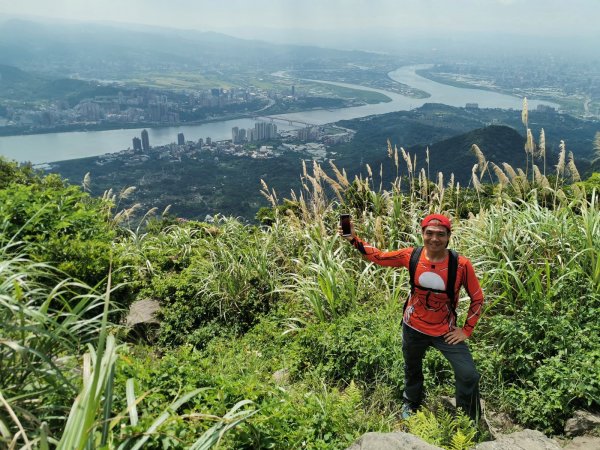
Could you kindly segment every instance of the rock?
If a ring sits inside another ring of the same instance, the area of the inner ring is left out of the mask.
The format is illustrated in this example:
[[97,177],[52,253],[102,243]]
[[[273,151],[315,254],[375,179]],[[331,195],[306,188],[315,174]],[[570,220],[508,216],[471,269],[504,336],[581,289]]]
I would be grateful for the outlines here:
[[401,432],[387,433],[372,432],[364,434],[346,450],[442,450],[441,448],[430,444],[415,436],[408,433]]
[[456,410],[456,402],[455,398],[447,396],[442,396],[439,398],[440,402],[444,408],[450,411],[452,411]]
[[581,435],[600,427],[600,416],[591,413],[587,411],[577,410],[572,418],[567,420],[564,430],[565,434],[570,437]]
[[275,382],[280,385],[285,385],[289,384],[289,370],[285,368],[278,370],[272,374],[272,377]]
[[600,449],[600,437],[586,436],[580,436],[575,438],[564,446],[562,450],[596,450]]
[[160,308],[159,302],[151,299],[145,299],[133,303],[125,320],[126,324],[130,331],[128,334],[128,339],[134,341],[141,340],[151,344],[154,342],[158,334],[158,330],[161,322],[157,319],[156,315]]
[[518,426],[514,423],[509,415],[503,412],[498,413],[493,411],[488,411],[484,416],[485,423],[487,426],[488,430],[494,439],[496,439],[503,435],[522,430],[522,428]]
[[556,442],[549,438],[539,431],[526,429],[522,431],[505,435],[500,435],[497,440],[480,443],[475,448],[475,450],[561,450],[561,447]]
[[150,299],[144,299],[146,300],[135,301],[130,307],[129,313],[126,318],[126,325],[130,327],[140,324],[147,324],[149,323],[158,324],[159,322],[155,314],[161,309],[158,301]]

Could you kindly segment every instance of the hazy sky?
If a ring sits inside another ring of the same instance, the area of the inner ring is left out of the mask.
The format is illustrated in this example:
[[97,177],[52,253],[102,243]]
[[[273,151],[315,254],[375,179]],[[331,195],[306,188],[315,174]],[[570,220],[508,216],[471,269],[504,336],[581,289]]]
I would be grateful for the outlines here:
[[26,15],[75,20],[114,21],[223,32],[241,37],[263,39],[278,35],[288,41],[313,42],[318,39],[359,37],[368,33],[383,36],[390,33],[414,36],[438,36],[442,33],[501,32],[531,36],[586,37],[599,40],[600,0],[95,0],[0,0],[0,15]]

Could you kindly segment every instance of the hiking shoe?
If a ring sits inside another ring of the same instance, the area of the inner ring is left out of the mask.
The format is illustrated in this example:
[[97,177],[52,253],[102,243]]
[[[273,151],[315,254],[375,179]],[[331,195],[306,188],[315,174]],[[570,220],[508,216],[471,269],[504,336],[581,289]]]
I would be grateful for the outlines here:
[[406,420],[410,418],[416,411],[409,403],[405,402],[402,404],[401,415],[402,420]]

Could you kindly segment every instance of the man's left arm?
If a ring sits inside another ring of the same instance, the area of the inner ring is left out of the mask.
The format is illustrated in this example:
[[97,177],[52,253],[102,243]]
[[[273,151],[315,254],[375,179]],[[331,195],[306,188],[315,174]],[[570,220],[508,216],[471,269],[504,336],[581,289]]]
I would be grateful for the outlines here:
[[465,322],[462,328],[456,328],[444,336],[446,342],[450,344],[456,344],[469,338],[474,330],[475,326],[481,315],[484,298],[482,290],[470,260],[466,260],[464,267],[464,271],[463,275],[462,284],[465,288],[470,298],[470,304]]

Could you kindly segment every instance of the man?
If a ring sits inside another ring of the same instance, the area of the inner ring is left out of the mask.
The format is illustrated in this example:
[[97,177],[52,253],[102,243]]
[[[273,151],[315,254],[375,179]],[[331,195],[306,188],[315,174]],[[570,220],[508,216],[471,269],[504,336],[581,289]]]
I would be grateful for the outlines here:
[[[483,294],[471,263],[468,259],[447,249],[452,229],[450,218],[440,214],[432,214],[424,218],[421,224],[424,245],[422,251],[413,256],[414,272],[411,277],[411,292],[404,307],[403,322],[403,341],[402,345],[405,367],[405,385],[403,394],[404,404],[401,417],[408,418],[420,405],[423,398],[423,380],[422,363],[426,350],[431,346],[442,352],[454,369],[456,405],[477,422],[480,410],[479,391],[479,376],[466,341],[471,335],[480,316],[483,302]],[[351,224],[351,234],[343,237],[352,243],[366,259],[378,265],[409,268],[413,248],[384,252],[362,241],[355,233]],[[462,328],[457,326],[456,308],[461,287],[465,288],[471,300],[466,320]],[[455,279],[453,289],[446,285],[450,277]],[[455,277],[451,276],[454,267]]]

